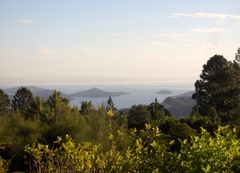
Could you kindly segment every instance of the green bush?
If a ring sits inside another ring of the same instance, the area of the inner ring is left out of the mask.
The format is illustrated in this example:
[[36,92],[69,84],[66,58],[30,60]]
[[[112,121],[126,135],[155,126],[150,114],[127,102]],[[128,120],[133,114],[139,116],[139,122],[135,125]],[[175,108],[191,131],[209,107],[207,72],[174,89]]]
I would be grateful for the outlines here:
[[225,172],[232,172],[239,171],[240,144],[236,134],[236,129],[232,129],[228,126],[224,127],[219,127],[215,133],[215,137],[212,137],[206,130],[202,129],[200,136],[192,136],[190,140],[182,140],[182,143],[180,152],[174,155],[176,162],[172,165],[174,169],[178,172],[220,172],[218,171]]
[[[2,173],[6,173],[8,169],[8,161],[7,161],[0,156],[0,172]],[[1,150],[5,148],[0,144],[0,148]]]
[[108,137],[112,144],[109,150],[105,151],[103,150],[101,145],[87,142],[76,144],[72,138],[68,135],[63,139],[60,137],[53,143],[57,146],[51,148],[47,145],[35,144],[32,146],[29,145],[25,147],[25,151],[31,156],[33,165],[32,172],[115,172],[187,172],[191,173],[200,172],[239,172],[240,148],[240,144],[236,134],[236,130],[232,129],[228,126],[224,127],[219,127],[215,133],[215,137],[213,137],[203,128],[200,136],[193,135],[190,139],[181,140],[181,148],[179,152],[170,152],[169,147],[174,141],[166,142],[164,136],[157,127],[152,127],[147,124],[145,129],[138,132],[134,130],[130,133],[134,141],[134,145],[128,147],[128,148],[124,153],[116,149],[115,137],[111,134]]
[[1,157],[0,158],[0,172],[3,173],[7,173],[8,167],[8,162]]

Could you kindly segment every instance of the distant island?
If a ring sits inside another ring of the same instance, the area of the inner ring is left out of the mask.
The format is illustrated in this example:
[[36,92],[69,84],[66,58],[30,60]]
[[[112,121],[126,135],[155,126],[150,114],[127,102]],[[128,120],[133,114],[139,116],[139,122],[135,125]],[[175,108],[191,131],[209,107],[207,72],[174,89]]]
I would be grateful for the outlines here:
[[157,92],[156,93],[156,94],[160,94],[164,95],[168,94],[172,94],[173,92],[169,90],[161,90]]
[[122,92],[114,92],[104,91],[100,89],[96,88],[92,88],[87,90],[82,91],[72,94],[69,95],[72,97],[88,97],[92,98],[103,97],[114,97],[123,95],[127,95],[130,93]]

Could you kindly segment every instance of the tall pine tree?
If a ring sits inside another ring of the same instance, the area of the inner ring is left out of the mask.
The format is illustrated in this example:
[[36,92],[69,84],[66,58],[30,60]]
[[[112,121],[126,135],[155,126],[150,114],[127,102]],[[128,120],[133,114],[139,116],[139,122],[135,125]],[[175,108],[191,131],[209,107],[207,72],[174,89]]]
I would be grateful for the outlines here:
[[239,74],[239,66],[234,62],[230,62],[226,60],[222,55],[216,55],[211,58],[208,61],[203,67],[202,73],[200,76],[200,80],[196,80],[195,87],[196,92],[192,97],[197,100],[197,104],[194,108],[194,112],[204,116],[209,116],[216,122],[220,122],[225,123],[234,121],[238,119],[240,115],[239,113],[240,107],[239,108],[240,98],[240,92],[239,83],[237,79]]

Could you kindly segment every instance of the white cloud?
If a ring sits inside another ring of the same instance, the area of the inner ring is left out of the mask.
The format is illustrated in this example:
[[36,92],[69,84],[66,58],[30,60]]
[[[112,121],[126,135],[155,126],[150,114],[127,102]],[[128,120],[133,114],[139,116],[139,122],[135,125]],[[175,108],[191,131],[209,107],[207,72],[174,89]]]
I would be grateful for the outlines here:
[[45,47],[41,47],[41,49],[40,47],[38,53],[42,55],[49,55],[50,51],[49,52],[49,48]]
[[17,20],[16,23],[21,24],[29,24],[27,25],[31,24],[36,23],[36,22],[30,19],[20,19],[22,20]]
[[199,12],[197,13],[174,13],[173,15],[176,17],[184,17],[199,18],[204,18],[225,20],[233,20],[240,21],[240,15],[235,15],[223,13],[209,13],[203,12]]
[[189,29],[193,32],[202,33],[213,33],[220,32],[218,33],[222,32],[220,33],[226,32],[224,33],[228,32],[231,32],[231,30],[224,28],[193,28]]

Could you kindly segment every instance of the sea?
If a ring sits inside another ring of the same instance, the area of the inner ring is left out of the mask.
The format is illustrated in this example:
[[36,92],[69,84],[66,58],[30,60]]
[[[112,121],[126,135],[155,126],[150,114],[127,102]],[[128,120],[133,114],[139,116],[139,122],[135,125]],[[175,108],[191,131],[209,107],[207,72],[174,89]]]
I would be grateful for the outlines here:
[[[47,89],[54,89],[62,92],[66,94],[70,94],[86,90],[93,88],[98,88],[105,91],[114,92],[120,91],[121,92],[126,92],[130,94],[124,95],[112,97],[112,99],[116,108],[121,109],[129,108],[134,105],[143,104],[149,104],[157,98],[158,102],[161,103],[169,96],[174,96],[190,91],[194,91],[194,84],[190,82],[180,83],[175,83],[171,82],[165,83],[155,83],[105,83],[104,84],[100,83],[74,83],[52,84],[30,84],[30,85],[39,87]],[[83,101],[90,101],[97,107],[103,104],[106,104],[108,97],[93,98],[83,97],[76,97],[70,100],[70,105],[74,106],[79,107]],[[157,92],[162,90],[168,90],[172,92],[171,94],[157,94]],[[4,86],[1,88],[7,88],[11,86]],[[17,85],[11,85],[12,88]],[[23,85],[28,87],[29,85]]]

